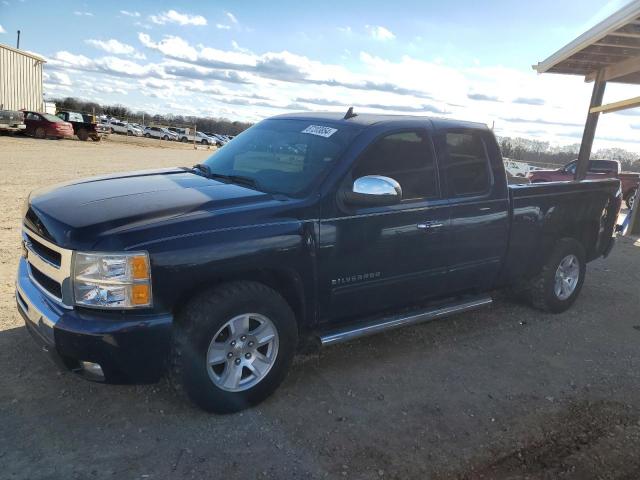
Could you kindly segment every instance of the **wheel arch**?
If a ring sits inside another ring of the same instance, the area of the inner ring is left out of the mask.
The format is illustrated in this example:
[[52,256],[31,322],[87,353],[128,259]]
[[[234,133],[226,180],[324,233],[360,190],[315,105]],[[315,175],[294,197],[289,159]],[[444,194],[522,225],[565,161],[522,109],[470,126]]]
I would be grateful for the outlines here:
[[307,303],[305,288],[300,274],[294,270],[283,268],[258,268],[229,274],[215,275],[193,288],[183,293],[176,303],[176,311],[181,308],[194,297],[208,290],[214,289],[223,284],[244,281],[251,281],[260,283],[269,287],[281,295],[291,308],[295,316],[299,330],[306,330],[313,320],[307,316],[310,312]]

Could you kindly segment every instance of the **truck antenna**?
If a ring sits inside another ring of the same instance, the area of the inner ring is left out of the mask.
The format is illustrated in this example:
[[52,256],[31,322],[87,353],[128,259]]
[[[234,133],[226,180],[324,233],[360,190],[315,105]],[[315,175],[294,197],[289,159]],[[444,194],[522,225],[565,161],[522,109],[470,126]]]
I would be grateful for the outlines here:
[[351,118],[355,117],[358,115],[352,110],[354,110],[352,105],[348,110],[343,119],[347,120]]

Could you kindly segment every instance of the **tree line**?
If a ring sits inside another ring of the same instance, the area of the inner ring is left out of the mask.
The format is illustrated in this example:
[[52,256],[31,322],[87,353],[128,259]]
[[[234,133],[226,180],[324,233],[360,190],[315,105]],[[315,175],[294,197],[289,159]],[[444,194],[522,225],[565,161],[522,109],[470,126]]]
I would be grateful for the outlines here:
[[128,122],[142,124],[146,126],[152,125],[182,127],[196,127],[198,131],[209,132],[227,135],[237,135],[252,125],[251,123],[233,121],[223,118],[187,116],[169,114],[163,115],[157,114],[153,115],[142,111],[133,111],[123,105],[102,105],[95,102],[85,101],[72,97],[51,100],[56,104],[57,110],[66,110],[89,114],[110,116]]
[[[517,137],[498,137],[503,157],[534,164],[549,165],[555,165],[560,166],[577,159],[580,147],[580,143],[562,146],[553,146],[548,142]],[[620,148],[605,148],[591,153],[591,159],[614,160],[620,161],[623,170],[640,172],[640,155]]]

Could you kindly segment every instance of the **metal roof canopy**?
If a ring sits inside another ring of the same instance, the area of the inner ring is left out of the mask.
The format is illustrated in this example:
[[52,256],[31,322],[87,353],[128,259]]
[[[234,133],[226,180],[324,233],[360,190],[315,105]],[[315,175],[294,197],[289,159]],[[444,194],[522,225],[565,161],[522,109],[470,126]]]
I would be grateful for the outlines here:
[[[584,76],[586,82],[595,82],[589,107],[581,144],[575,176],[576,180],[585,179],[588,169],[588,165],[598,120],[600,113],[608,113],[640,106],[640,97],[633,98],[602,105],[605,88],[608,82],[640,85],[640,0],[634,0],[556,52],[545,60],[532,67],[539,73],[552,73]],[[633,233],[640,233],[640,208],[636,207],[633,211],[633,217],[629,231]]]

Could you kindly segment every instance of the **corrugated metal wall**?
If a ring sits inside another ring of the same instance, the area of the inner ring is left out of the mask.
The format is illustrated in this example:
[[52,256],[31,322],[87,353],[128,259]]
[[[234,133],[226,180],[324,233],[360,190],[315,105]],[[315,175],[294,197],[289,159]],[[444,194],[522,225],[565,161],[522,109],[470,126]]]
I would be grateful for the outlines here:
[[43,62],[38,59],[0,44],[0,108],[14,110],[25,109],[29,110],[42,111],[44,107],[43,102]]

